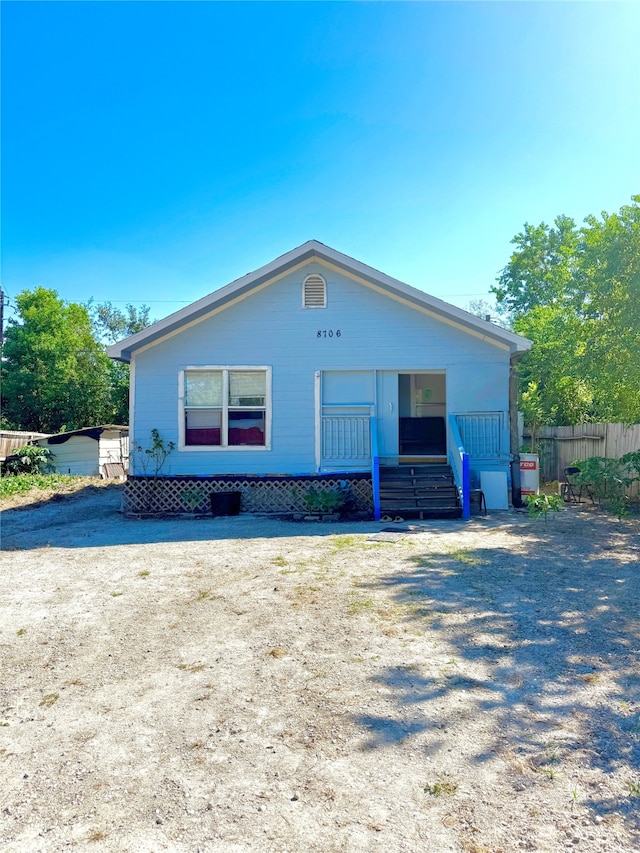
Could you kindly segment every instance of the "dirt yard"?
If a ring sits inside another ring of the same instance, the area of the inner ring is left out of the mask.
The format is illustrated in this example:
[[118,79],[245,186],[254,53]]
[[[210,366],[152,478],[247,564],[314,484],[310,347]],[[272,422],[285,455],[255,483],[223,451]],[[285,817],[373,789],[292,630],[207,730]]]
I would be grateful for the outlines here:
[[588,508],[569,508],[543,522],[507,512],[473,520],[421,523],[415,531],[369,540],[384,524],[297,524],[249,516],[228,519],[134,520],[119,515],[119,489],[90,490],[36,507],[21,506],[4,513],[0,621],[0,844],[3,851],[222,851],[459,851],[463,853],[582,850],[592,853],[634,853],[640,849],[640,521],[617,522]]

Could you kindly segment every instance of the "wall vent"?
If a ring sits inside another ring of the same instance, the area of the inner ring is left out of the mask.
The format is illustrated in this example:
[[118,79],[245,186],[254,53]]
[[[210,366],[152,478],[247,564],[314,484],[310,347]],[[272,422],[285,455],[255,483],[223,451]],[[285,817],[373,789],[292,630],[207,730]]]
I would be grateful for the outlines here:
[[327,303],[326,296],[326,283],[323,277],[318,274],[311,274],[304,279],[303,286],[303,308],[325,308]]

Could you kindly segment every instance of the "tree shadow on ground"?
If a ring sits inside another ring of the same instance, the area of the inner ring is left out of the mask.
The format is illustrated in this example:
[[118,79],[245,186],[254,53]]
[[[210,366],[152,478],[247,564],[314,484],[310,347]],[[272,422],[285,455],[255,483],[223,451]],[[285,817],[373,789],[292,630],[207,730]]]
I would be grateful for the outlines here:
[[[383,747],[421,732],[428,752],[439,749],[443,731],[465,723],[468,734],[488,710],[497,721],[488,737],[478,737],[469,760],[479,764],[498,754],[553,776],[555,762],[579,761],[581,767],[629,776],[631,794],[634,782],[640,782],[640,551],[637,524],[623,525],[593,512],[583,514],[580,533],[522,520],[508,530],[512,541],[506,546],[463,549],[450,546],[443,528],[434,530],[423,553],[409,557],[402,569],[370,582],[370,589],[387,590],[410,631],[422,629],[432,641],[433,658],[407,666],[388,667],[373,678],[391,697],[398,713],[391,716],[360,716],[355,719],[369,734],[368,749]],[[637,798],[611,799],[592,790],[589,801],[601,811],[633,812],[640,802]],[[451,702],[457,691],[464,691],[466,722],[450,718]]]
[[238,516],[222,516],[200,515],[195,517],[161,516],[144,518],[124,516],[120,510],[122,486],[116,485],[105,487],[88,486],[71,493],[55,494],[38,502],[6,509],[2,515],[0,547],[5,551],[38,549],[43,547],[78,548],[160,543],[213,541],[217,540],[306,536],[325,537],[340,534],[373,532],[380,530],[380,524],[375,522],[336,522],[324,523],[283,521],[276,518],[243,512]]

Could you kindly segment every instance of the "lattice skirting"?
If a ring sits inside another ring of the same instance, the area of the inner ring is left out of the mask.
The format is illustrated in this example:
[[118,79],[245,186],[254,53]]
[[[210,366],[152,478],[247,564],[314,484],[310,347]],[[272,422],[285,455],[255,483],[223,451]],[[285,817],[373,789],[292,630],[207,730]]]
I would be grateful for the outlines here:
[[210,511],[210,494],[225,492],[241,492],[241,511],[274,513],[305,512],[304,496],[312,487],[329,491],[341,483],[347,483],[355,499],[358,511],[373,512],[373,502],[371,476],[366,474],[334,475],[324,475],[297,477],[279,477],[257,476],[209,478],[185,477],[160,477],[156,478],[130,477],[124,484],[123,511],[130,513],[145,513],[186,512],[205,513]]

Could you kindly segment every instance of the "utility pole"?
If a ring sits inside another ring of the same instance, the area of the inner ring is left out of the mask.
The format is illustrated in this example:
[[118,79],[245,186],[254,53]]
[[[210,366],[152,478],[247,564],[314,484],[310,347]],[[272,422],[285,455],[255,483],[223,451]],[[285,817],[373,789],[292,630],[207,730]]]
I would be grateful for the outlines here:
[[0,283],[0,346],[4,340],[4,310],[5,306],[8,306],[10,301],[8,296],[6,296],[3,288]]
[[4,310],[5,304],[8,304],[8,299],[5,294],[1,284],[0,286],[0,345],[2,345],[4,338]]

